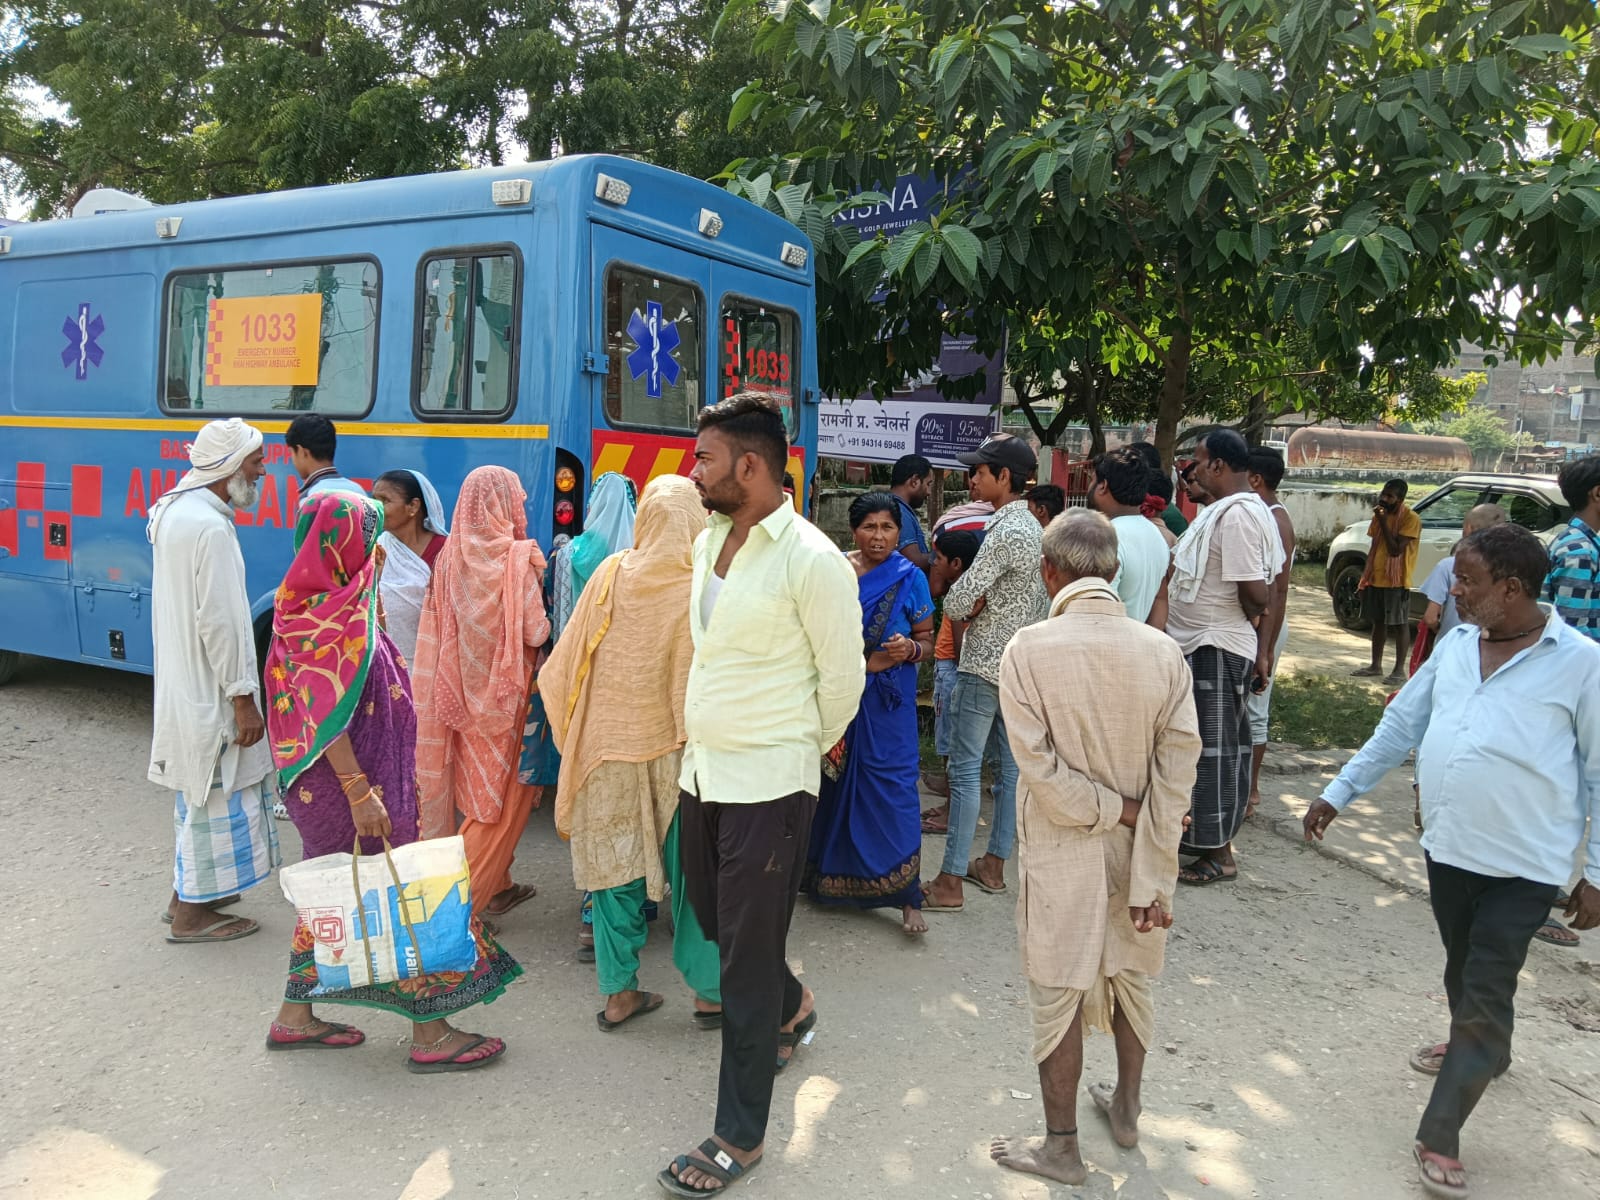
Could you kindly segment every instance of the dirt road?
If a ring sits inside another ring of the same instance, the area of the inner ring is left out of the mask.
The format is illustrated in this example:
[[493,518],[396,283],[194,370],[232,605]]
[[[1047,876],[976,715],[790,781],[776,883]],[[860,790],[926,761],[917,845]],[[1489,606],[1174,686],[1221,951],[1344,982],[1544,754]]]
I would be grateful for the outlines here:
[[[268,1056],[261,1045],[281,987],[292,916],[273,883],[248,896],[238,911],[262,920],[261,935],[213,948],[166,945],[156,917],[170,889],[171,796],[145,783],[151,686],[141,678],[33,660],[0,696],[0,821],[7,833],[1,882],[8,1008],[0,1038],[0,1195],[18,1200],[261,1197],[554,1200],[656,1196],[655,1171],[710,1132],[718,1042],[691,1028],[689,998],[658,939],[648,947],[643,983],[669,995],[666,1009],[611,1036],[597,1033],[595,974],[572,957],[577,895],[547,811],[537,813],[523,842],[516,876],[540,885],[540,896],[505,921],[504,940],[529,972],[498,1004],[470,1013],[466,1027],[507,1036],[512,1049],[493,1069],[459,1076],[414,1077],[402,1070],[404,1027],[395,1018],[360,1010],[371,1041],[355,1051]],[[793,962],[818,995],[818,1035],[778,1084],[766,1162],[736,1194],[753,1198],[850,1197],[975,1200],[1053,1197],[1406,1198],[1417,1196],[1408,1146],[1429,1082],[1406,1067],[1407,1051],[1446,1032],[1440,953],[1425,901],[1274,834],[1316,780],[1275,778],[1262,818],[1241,837],[1242,881],[1182,895],[1166,973],[1159,982],[1142,1147],[1119,1152],[1087,1103],[1079,1111],[1091,1181],[1080,1189],[1057,1188],[995,1168],[986,1154],[991,1135],[1042,1130],[1009,897],[973,895],[962,915],[931,914],[927,940],[908,942],[894,917],[822,912],[802,902],[790,943]],[[1600,1038],[1573,1027],[1600,1016],[1595,976],[1537,945],[1522,979],[1515,1066],[1489,1090],[1464,1139],[1479,1196],[1575,1200],[1600,1194]],[[1111,1042],[1097,1035],[1088,1046],[1089,1079],[1110,1078]],[[283,824],[290,861],[299,846]],[[943,842],[929,839],[930,869]]]

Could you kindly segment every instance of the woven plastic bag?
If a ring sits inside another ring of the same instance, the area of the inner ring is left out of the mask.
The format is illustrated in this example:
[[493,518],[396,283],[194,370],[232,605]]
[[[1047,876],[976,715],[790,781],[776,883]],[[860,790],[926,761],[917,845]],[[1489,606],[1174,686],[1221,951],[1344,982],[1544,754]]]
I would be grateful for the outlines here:
[[280,872],[281,889],[311,934],[318,981],[313,996],[447,972],[470,972],[476,964],[477,950],[471,930],[470,878],[462,838],[456,836],[415,842],[394,850],[386,841],[383,855],[333,854],[291,865]]

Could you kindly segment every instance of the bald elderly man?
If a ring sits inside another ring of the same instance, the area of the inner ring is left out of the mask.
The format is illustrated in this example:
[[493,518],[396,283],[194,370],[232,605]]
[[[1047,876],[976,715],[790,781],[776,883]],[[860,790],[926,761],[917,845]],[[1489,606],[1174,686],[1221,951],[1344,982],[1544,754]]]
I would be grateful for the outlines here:
[[258,700],[260,683],[244,566],[235,530],[233,510],[254,508],[263,471],[263,433],[238,418],[210,422],[201,429],[188,451],[192,469],[153,508],[146,532],[153,550],[154,728],[148,779],[174,791],[175,856],[174,891],[163,919],[170,923],[168,942],[194,944],[235,940],[258,931],[255,920],[218,914],[244,891],[266,880],[280,860],[267,780],[272,769]]

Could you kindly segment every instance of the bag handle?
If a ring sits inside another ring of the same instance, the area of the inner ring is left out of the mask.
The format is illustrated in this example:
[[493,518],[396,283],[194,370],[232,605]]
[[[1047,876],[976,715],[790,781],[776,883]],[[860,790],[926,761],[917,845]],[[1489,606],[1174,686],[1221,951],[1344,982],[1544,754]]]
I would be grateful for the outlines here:
[[[361,835],[357,833],[354,839],[354,849],[352,859],[352,880],[368,978],[366,986],[374,986],[375,979],[368,927],[359,878],[359,861],[361,857]],[[419,942],[409,915],[401,881],[392,858],[392,847],[387,837],[383,837],[383,854],[396,890],[397,907],[403,924],[410,938],[417,958],[418,976],[426,974]]]

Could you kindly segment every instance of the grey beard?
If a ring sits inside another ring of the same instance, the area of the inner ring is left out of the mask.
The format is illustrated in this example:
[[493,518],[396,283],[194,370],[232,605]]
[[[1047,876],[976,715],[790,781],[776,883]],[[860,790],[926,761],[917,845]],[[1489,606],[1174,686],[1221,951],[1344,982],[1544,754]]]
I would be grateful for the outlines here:
[[259,481],[246,482],[242,475],[237,474],[228,480],[227,489],[230,504],[237,509],[246,509],[255,507],[259,497]]

